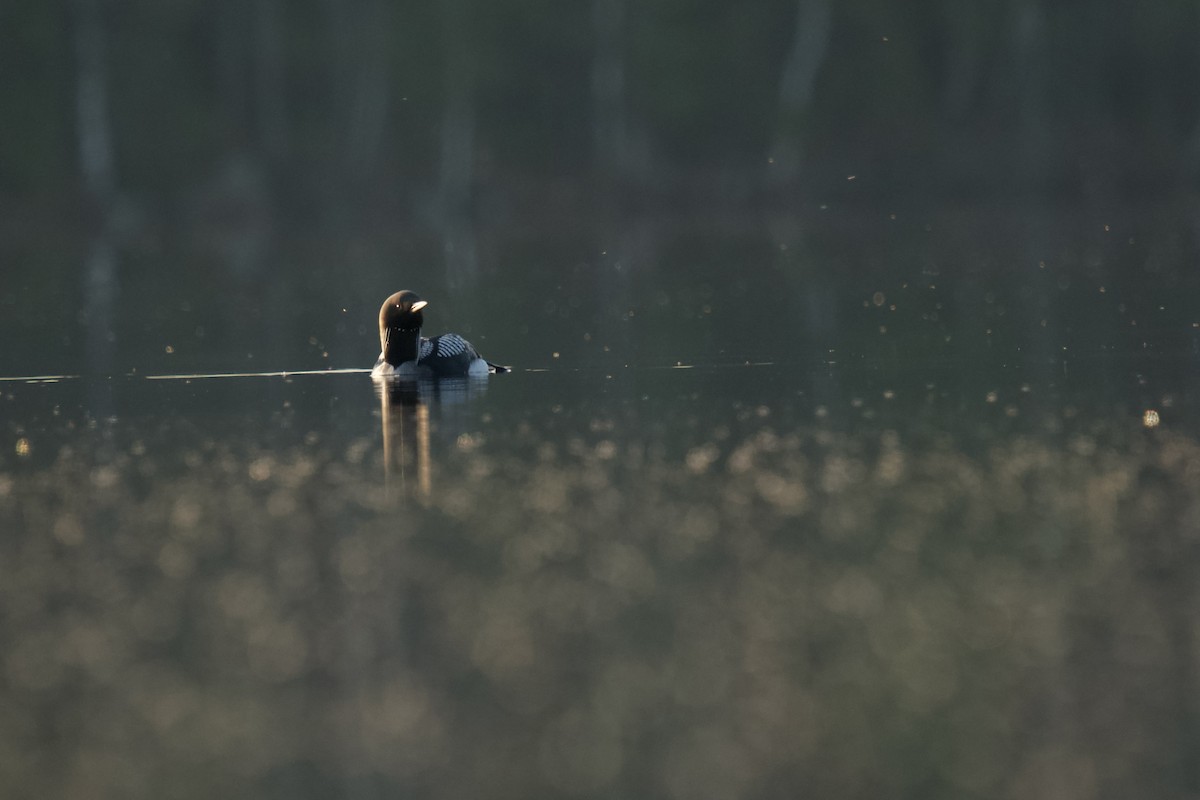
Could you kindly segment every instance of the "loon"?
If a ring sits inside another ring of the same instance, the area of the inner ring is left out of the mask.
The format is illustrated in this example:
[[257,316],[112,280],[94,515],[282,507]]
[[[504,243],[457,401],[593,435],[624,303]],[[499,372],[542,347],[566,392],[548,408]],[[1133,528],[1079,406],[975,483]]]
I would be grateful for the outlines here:
[[483,359],[472,345],[458,334],[449,333],[429,338],[422,337],[419,332],[423,322],[422,310],[429,304],[412,291],[404,290],[391,295],[383,304],[379,314],[379,327],[381,352],[372,373],[373,378],[404,377],[485,377],[490,374],[509,372],[511,368],[494,364]]

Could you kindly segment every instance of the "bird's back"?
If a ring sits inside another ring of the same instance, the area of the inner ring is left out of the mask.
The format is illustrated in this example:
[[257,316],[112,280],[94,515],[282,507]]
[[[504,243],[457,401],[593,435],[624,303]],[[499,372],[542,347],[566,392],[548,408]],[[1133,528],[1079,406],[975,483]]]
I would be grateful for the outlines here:
[[418,360],[418,365],[427,368],[435,375],[453,376],[470,374],[473,363],[482,360],[475,348],[458,334],[448,333],[430,338],[421,338]]

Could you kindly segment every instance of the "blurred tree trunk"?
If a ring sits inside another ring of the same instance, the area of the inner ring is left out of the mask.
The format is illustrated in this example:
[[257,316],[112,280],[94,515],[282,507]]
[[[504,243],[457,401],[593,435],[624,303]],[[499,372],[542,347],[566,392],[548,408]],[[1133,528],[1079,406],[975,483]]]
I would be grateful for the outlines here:
[[[216,42],[214,55],[219,85],[219,96],[221,107],[236,137],[243,139],[249,139],[250,120],[250,102],[247,60],[252,47],[247,40],[248,24],[245,4],[236,0],[222,0],[215,6],[216,22]],[[236,141],[239,146],[243,143]]]
[[117,185],[113,137],[110,118],[106,37],[102,0],[72,0],[71,10],[76,76],[76,128],[80,170],[86,192],[100,213],[101,225],[92,242],[83,269],[83,325],[85,370],[94,374],[106,374],[112,370],[115,341],[113,314],[117,291],[117,259],[113,242]]
[[256,128],[259,146],[269,162],[277,166],[286,156],[290,140],[286,99],[284,36],[284,10],[281,0],[256,0],[254,8],[256,37],[254,73]]
[[1043,185],[1048,175],[1051,139],[1049,112],[1047,103],[1049,74],[1046,14],[1039,0],[1014,0],[1011,39],[1014,56],[1018,112],[1018,132],[1020,148],[1018,170],[1027,186]]
[[476,280],[478,269],[476,240],[472,218],[472,201],[475,176],[475,120],[474,91],[475,79],[470,22],[465,0],[443,0],[441,7],[443,50],[446,59],[444,77],[444,106],[442,118],[437,213],[437,222],[442,234],[447,285],[453,288],[472,284]]
[[945,66],[945,80],[943,94],[943,106],[948,117],[954,120],[961,120],[968,115],[980,83],[985,29],[989,15],[973,4],[965,4],[958,0],[943,0],[942,11],[945,22],[948,49]]
[[346,129],[345,152],[352,179],[360,185],[376,173],[387,123],[390,93],[390,44],[393,33],[385,0],[359,0],[348,48],[344,53],[349,69],[347,91],[349,106],[346,110]]
[[798,0],[795,25],[790,51],[781,74],[775,135],[770,154],[768,177],[771,182],[781,184],[791,183],[798,176],[803,160],[803,148],[804,118],[812,98],[817,75],[825,57],[831,30],[831,8],[829,0]]
[[115,162],[109,113],[108,80],[106,57],[106,38],[100,0],[73,0],[74,45],[76,73],[76,125],[80,168],[86,189],[94,200],[106,207],[111,203],[116,189]]
[[189,208],[195,250],[212,257],[222,268],[225,319],[220,327],[230,341],[256,343],[251,355],[266,367],[286,351],[291,322],[289,312],[294,306],[291,282],[277,280],[281,267],[272,256],[278,178],[284,174],[289,136],[283,44],[284,9],[280,0],[223,0],[215,6],[215,57],[220,100],[230,142],[191,194]]
[[221,100],[225,112],[236,135],[236,143],[240,148],[253,151],[255,156],[276,164],[284,157],[288,140],[282,22],[283,10],[279,0],[255,0],[250,4],[237,0],[225,0],[217,6],[216,58]]
[[624,179],[630,170],[631,162],[625,112],[625,73],[622,30],[625,7],[624,0],[592,0],[592,19],[595,38],[595,49],[591,74],[593,141],[595,162],[603,174],[610,179]]
[[325,93],[328,138],[333,144],[324,161],[325,175],[321,189],[326,218],[333,228],[342,229],[353,223],[367,206],[367,193],[377,175],[389,110],[392,21],[389,10],[392,6],[383,0],[324,0],[323,5],[329,39],[329,80]]

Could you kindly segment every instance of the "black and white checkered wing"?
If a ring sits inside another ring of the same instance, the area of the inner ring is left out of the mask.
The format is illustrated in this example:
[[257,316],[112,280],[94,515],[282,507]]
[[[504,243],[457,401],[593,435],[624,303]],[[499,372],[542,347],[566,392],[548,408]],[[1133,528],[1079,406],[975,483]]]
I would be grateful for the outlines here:
[[431,370],[434,375],[466,375],[473,361],[479,360],[479,355],[470,343],[457,334],[450,333],[422,340],[419,352],[419,364]]

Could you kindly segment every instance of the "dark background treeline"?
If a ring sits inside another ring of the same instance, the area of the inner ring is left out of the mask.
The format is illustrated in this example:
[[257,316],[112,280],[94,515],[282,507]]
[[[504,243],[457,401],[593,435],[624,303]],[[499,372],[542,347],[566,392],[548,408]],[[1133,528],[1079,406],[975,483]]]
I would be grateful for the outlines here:
[[0,179],[7,199],[70,197],[84,184],[156,199],[199,185],[230,164],[263,177],[272,194],[302,213],[316,190],[340,190],[339,203],[372,207],[430,192],[451,193],[596,174],[636,186],[724,191],[771,186],[811,186],[850,175],[933,190],[978,189],[1120,190],[1180,182],[1200,164],[1200,5],[1190,2],[1036,2],[762,0],[735,4],[705,0],[550,2],[546,0],[411,2],[376,0],[67,0],[63,2],[9,2],[0,14],[4,44],[0,51]]
[[[1002,274],[1009,263],[1067,265],[1116,245],[1073,239],[1076,230],[1094,235],[1115,218],[1092,219],[1087,210],[1136,205],[1157,249],[1189,253],[1195,228],[1186,218],[1200,159],[1200,4],[1188,2],[794,0],[510,1],[260,0],[12,0],[0,6],[0,331],[5,370],[146,369],[170,351],[176,364],[211,369],[254,351],[265,368],[361,363],[374,335],[369,323],[380,297],[403,285],[435,292],[483,286],[440,307],[439,325],[501,330],[519,359],[528,332],[564,339],[626,322],[639,299],[678,315],[638,317],[644,339],[693,344],[732,272],[748,339],[764,319],[834,319],[830,307],[857,308],[879,285],[951,284],[956,262]],[[1104,267],[1138,285],[1149,255],[1128,249]],[[946,225],[907,212],[922,207],[983,208]],[[501,317],[496,297],[525,308],[524,329]],[[869,285],[842,285],[848,272],[873,274]],[[1173,204],[1172,216],[1149,211],[1158,201]],[[1074,215],[1052,222],[1047,203]],[[1120,241],[1143,236],[1129,224]]]

